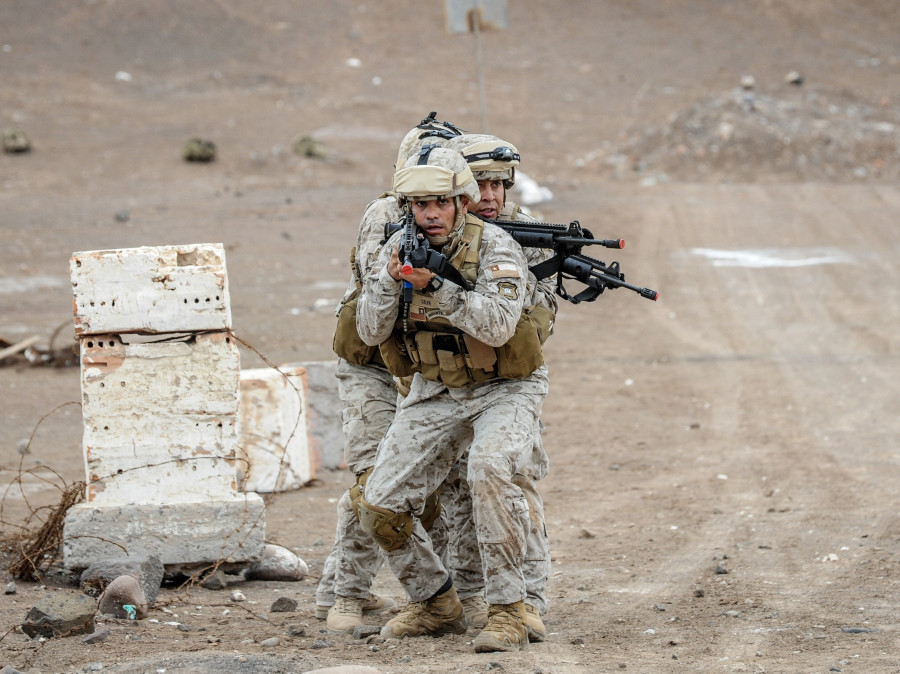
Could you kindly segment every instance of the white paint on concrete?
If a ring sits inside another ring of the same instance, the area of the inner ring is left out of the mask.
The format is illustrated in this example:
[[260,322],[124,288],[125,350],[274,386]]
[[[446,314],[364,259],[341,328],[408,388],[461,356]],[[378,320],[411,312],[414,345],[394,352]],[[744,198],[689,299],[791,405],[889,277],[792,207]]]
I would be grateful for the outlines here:
[[262,493],[281,492],[300,488],[315,476],[311,456],[307,409],[308,392],[305,367],[294,367],[247,369],[240,372],[240,399],[238,421],[238,450],[237,471],[240,490]]
[[134,332],[153,334],[231,329],[230,303],[223,246],[219,244],[194,244],[181,246],[150,247],[74,253],[69,263],[74,296],[75,331],[78,335]]

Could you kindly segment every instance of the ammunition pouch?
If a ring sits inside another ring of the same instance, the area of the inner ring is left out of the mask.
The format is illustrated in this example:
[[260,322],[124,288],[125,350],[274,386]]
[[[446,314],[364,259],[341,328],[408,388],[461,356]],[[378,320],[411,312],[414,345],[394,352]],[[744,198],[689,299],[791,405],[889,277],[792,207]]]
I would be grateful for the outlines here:
[[520,379],[528,376],[544,363],[541,346],[552,331],[552,313],[537,305],[530,313],[523,313],[512,338],[500,347],[491,347],[465,333],[422,329],[407,333],[396,331],[379,347],[386,367],[394,376],[403,377],[419,371],[425,379],[440,382],[453,389],[494,379]]
[[398,513],[366,503],[365,498],[360,498],[357,504],[357,511],[361,527],[372,537],[381,548],[388,552],[396,550],[403,546],[412,534],[414,526],[413,516],[409,513]]
[[536,305],[529,310],[525,310],[528,316],[535,325],[540,343],[543,345],[552,333],[555,321],[555,313],[542,305]]
[[356,309],[360,293],[358,289],[351,295],[350,299],[341,306],[339,310],[337,324],[333,340],[333,351],[339,356],[354,365],[384,364],[379,353],[379,347],[367,345],[358,334],[356,323]]

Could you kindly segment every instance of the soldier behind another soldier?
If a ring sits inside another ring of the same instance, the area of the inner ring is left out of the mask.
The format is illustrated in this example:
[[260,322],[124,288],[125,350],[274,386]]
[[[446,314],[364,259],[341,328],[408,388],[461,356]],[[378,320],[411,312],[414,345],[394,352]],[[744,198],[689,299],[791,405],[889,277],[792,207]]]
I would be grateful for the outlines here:
[[[538,328],[524,312],[529,269],[521,249],[504,230],[465,213],[482,198],[470,168],[459,153],[438,147],[411,159],[394,176],[394,191],[407,202],[430,245],[445,254],[467,288],[419,267],[403,275],[397,250],[400,234],[387,241],[365,281],[356,307],[358,333],[367,344],[378,347],[387,368],[398,377],[414,374],[408,395],[399,403],[395,417],[376,451],[375,464],[357,508],[361,525],[387,552],[387,561],[408,595],[409,604],[382,629],[382,635],[400,637],[466,631],[466,621],[451,576],[420,519],[429,496],[440,486],[464,451],[457,439],[469,433],[468,472],[476,534],[485,572],[485,597],[489,607],[487,624],[473,642],[476,652],[515,650],[527,645],[524,566],[526,539],[530,526],[528,501],[513,480],[517,468],[529,460],[534,446],[534,434],[548,386]],[[412,301],[404,308],[400,303],[404,280],[413,286]]]

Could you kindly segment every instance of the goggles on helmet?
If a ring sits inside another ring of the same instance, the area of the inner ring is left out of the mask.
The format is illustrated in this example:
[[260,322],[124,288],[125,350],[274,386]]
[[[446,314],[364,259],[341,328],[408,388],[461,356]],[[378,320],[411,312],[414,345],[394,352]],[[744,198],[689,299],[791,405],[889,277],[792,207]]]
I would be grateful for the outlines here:
[[464,155],[465,160],[470,163],[477,161],[488,160],[507,162],[520,161],[520,155],[511,148],[506,146],[501,146],[493,149],[487,152],[482,152],[466,155]]

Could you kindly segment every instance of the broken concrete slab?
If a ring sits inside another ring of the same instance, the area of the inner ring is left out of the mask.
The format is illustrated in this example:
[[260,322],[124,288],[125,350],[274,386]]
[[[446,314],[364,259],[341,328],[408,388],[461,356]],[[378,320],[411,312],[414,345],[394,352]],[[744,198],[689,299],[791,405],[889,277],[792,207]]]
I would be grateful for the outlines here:
[[218,243],[76,252],[70,259],[71,278],[74,294],[74,312],[75,332],[77,336],[111,333],[135,333],[153,334],[232,329],[231,313],[223,244]]

